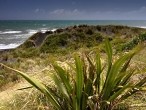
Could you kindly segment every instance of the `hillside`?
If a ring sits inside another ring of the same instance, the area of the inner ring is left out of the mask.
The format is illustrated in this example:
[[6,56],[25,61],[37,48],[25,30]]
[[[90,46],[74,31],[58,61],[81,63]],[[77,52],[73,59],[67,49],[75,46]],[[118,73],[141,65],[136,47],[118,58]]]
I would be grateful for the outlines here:
[[[11,67],[22,71],[42,81],[46,82],[50,84],[51,82],[50,78],[48,78],[48,72],[49,74],[53,71],[51,63],[56,61],[59,64],[63,65],[63,67],[66,67],[66,62],[72,63],[73,61],[74,54],[78,53],[79,54],[84,53],[82,52],[90,53],[91,56],[94,56],[95,53],[100,52],[103,58],[103,62],[106,57],[104,47],[104,43],[105,39],[109,39],[113,47],[114,53],[114,59],[118,58],[118,56],[123,54],[128,51],[131,50],[139,44],[145,45],[146,39],[146,29],[138,28],[134,27],[120,26],[109,25],[105,26],[96,26],[80,25],[78,26],[73,26],[62,29],[58,29],[54,32],[50,31],[43,33],[39,32],[31,36],[21,45],[17,48],[12,50],[8,50],[1,52],[0,62],[7,65]],[[45,100],[44,97],[35,91],[31,93],[28,91],[24,93],[15,90],[27,85],[27,82],[23,83],[23,79],[14,72],[8,70],[0,66],[0,96],[6,95],[8,91],[12,91],[6,99],[16,100],[12,102],[8,100],[3,101],[6,103],[0,103],[0,110],[5,110],[11,108],[16,109],[26,108],[23,110],[31,109],[33,110],[38,109],[38,104],[43,104],[40,106],[45,106],[46,103],[43,103],[39,100]],[[136,68],[136,71],[140,70],[140,71],[145,69],[146,63],[145,56],[146,58],[146,47],[136,56],[132,62],[132,67]],[[128,100],[135,103],[139,102],[142,103],[144,102],[142,97],[146,93],[142,94],[137,94],[137,97],[141,97],[134,100],[135,97],[131,97],[133,98]],[[142,73],[133,79],[132,80],[136,81],[145,76],[146,75]],[[27,100],[21,100],[25,98]],[[2,106],[5,109],[1,109]]]
[[[116,26],[112,25],[102,26],[92,26],[84,25],[80,25],[78,26],[72,26],[62,29],[57,29],[56,31],[52,32],[53,31],[48,31],[44,33],[39,32],[33,35],[29,38],[21,45],[17,48],[11,51],[11,53],[15,58],[20,57],[31,57],[40,55],[42,53],[53,53],[66,54],[70,52],[77,51],[82,48],[88,48],[97,47],[101,45],[105,38],[109,38],[112,42],[117,51],[125,50],[126,48],[123,46],[128,45],[130,45],[125,43],[132,42],[134,42],[132,40],[137,38],[146,32],[146,29],[138,28],[134,27],[122,26]],[[136,41],[136,46],[139,42],[140,41]],[[142,40],[144,40],[143,37]],[[130,46],[129,50],[131,48]]]
[[116,38],[121,39],[127,41],[136,36],[145,32],[146,32],[146,30],[144,29],[131,27],[123,26],[114,26],[110,25],[106,26],[94,26],[80,25],[78,26],[68,27],[64,29],[58,29],[54,32],[50,31],[48,31],[45,33],[38,32],[32,36],[18,48],[25,49],[34,47],[35,48],[39,48],[41,52],[52,52],[57,49],[61,49],[63,50],[64,48],[67,49],[69,48],[74,50],[82,47],[83,46],[88,47],[92,47],[98,45],[107,37],[111,39],[112,40]]

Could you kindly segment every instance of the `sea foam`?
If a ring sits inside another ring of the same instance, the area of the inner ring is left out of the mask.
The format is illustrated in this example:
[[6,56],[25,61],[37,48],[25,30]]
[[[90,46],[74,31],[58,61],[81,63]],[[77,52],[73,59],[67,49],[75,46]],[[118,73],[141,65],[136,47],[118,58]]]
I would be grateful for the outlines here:
[[38,30],[34,30],[30,29],[26,31],[29,33],[27,34],[34,34],[38,32]]
[[146,29],[146,26],[140,26],[140,28],[142,28]]
[[[53,28],[55,29],[50,30],[47,28],[43,28],[36,30],[30,29],[23,31],[25,32],[19,31],[0,31],[0,34],[3,35],[7,34],[11,37],[8,37],[4,38],[10,41],[11,40],[16,40],[16,42],[21,39],[24,40],[22,41],[20,41],[21,43],[17,44],[19,43],[2,44],[0,44],[0,50],[8,49],[12,49],[17,47],[22,43],[24,43],[22,42],[24,41],[31,36],[32,35],[38,32],[40,32],[44,33],[48,31],[52,31],[53,32],[57,30],[58,29]],[[4,39],[3,37],[2,40]]]
[[0,34],[18,34],[22,32],[23,31],[3,31],[5,32],[0,31]]
[[17,44],[13,43],[15,44],[6,44],[8,45],[4,44],[0,44],[0,50],[8,49],[12,49],[17,47],[21,44]]
[[37,33],[37,32],[41,32],[44,33],[48,31],[52,31],[53,32],[57,30],[58,29],[53,28],[55,29],[50,30],[46,28],[42,28],[38,30],[34,30],[30,29],[25,31],[29,32],[27,33],[31,35]]

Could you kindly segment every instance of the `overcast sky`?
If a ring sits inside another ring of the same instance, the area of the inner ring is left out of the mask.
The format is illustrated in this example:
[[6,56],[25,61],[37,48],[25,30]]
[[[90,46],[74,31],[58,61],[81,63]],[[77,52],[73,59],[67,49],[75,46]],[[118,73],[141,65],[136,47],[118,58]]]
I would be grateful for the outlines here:
[[15,20],[15,19],[24,20],[146,20],[146,0],[0,0],[0,19],[2,20],[6,20],[10,19]]

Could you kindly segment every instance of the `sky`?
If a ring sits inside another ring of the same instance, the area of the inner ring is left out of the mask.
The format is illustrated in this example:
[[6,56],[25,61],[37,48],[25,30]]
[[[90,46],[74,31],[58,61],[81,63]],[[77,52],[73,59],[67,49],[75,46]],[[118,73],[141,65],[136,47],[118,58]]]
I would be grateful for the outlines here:
[[0,0],[0,20],[146,20],[146,0]]

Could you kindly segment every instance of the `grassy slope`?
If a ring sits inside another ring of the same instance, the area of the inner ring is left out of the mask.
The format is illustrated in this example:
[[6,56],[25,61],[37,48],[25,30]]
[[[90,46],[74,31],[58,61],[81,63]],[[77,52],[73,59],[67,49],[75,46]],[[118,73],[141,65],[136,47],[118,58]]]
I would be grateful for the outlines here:
[[81,26],[76,26],[70,27],[63,29],[59,29],[57,30],[53,33],[49,31],[50,32],[42,33],[37,33],[32,36],[23,44],[17,49],[16,49],[14,53],[16,57],[21,56],[25,57],[30,57],[35,55],[37,56],[41,53],[64,53],[65,55],[69,51],[73,52],[71,51],[77,50],[81,48],[90,48],[96,46],[97,46],[102,43],[103,40],[107,37],[111,39],[112,40],[114,40],[115,44],[120,43],[124,43],[141,34],[142,33],[146,32],[146,30],[145,29],[135,28],[124,26],[109,26],[111,25],[105,26],[95,26],[79,25]]
[[[48,74],[48,71],[44,70],[50,68],[49,63],[50,65],[50,62],[58,60],[59,61],[69,61],[73,57],[73,53],[78,52],[84,52],[85,51],[93,53],[96,51],[100,51],[103,52],[103,46],[102,42],[107,36],[112,41],[113,47],[117,49],[121,48],[121,46],[126,45],[127,45],[127,42],[133,42],[133,39],[138,37],[142,33],[146,32],[146,30],[138,28],[131,28],[124,26],[89,26],[83,25],[79,26],[69,27],[64,29],[60,29],[53,33],[49,32],[45,33],[44,34],[40,33],[35,34],[32,36],[23,44],[18,48],[9,52],[3,53],[1,56],[0,61],[12,67],[28,73],[29,74],[35,75],[42,78],[42,74],[43,74],[45,79],[46,74]],[[0,81],[3,81],[0,86],[4,88],[0,91],[8,91],[11,90],[11,85],[12,87],[15,91],[16,87],[14,84],[17,79],[22,79],[9,71],[2,69],[1,68],[0,73],[5,77]],[[135,64],[139,64],[136,68],[143,69],[146,64],[145,57],[146,54],[144,54],[146,49],[144,49],[143,52],[138,55],[140,57],[135,57],[134,60]],[[23,102],[20,106],[22,107],[27,101],[21,102]],[[6,108],[1,108],[1,103],[0,105],[0,110],[6,110]],[[137,100],[141,103],[143,103],[142,99]],[[133,98],[129,100],[129,102],[133,100]],[[35,107],[38,103],[34,103]],[[33,94],[31,98],[33,101]],[[5,93],[1,92],[0,94],[4,94]],[[14,103],[10,106],[11,107],[12,107]],[[24,110],[28,107],[26,105],[26,107]],[[11,82],[15,82],[13,83],[11,84]],[[19,95],[16,97],[20,97]],[[7,106],[7,104],[5,105],[3,106]]]

